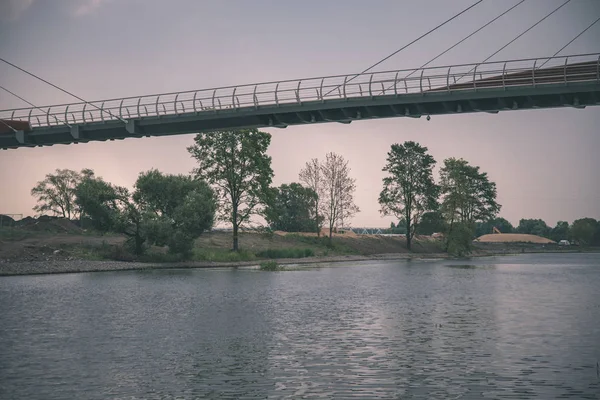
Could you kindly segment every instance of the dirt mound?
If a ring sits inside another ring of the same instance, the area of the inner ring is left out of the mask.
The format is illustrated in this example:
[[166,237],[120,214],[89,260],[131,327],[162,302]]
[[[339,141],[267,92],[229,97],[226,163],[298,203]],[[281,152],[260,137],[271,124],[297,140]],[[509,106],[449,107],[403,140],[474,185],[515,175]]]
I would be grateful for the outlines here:
[[27,217],[21,220],[15,222],[15,226],[25,230],[41,232],[60,233],[66,233],[75,234],[82,233],[83,230],[73,222],[65,218],[42,216],[38,218]]
[[6,215],[0,214],[0,227],[7,226],[14,226],[15,224],[15,220],[11,217]]
[[475,241],[485,243],[528,243],[547,244],[556,243],[549,239],[542,237],[534,235],[528,234],[511,234],[508,233],[504,234],[487,234],[475,239]]

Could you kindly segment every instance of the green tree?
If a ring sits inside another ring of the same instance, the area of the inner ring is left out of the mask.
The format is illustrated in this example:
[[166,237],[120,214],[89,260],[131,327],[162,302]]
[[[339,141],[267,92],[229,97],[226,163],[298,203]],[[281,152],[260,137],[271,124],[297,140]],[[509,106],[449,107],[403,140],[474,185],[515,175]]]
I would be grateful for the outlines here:
[[447,252],[452,255],[462,257],[469,254],[472,250],[473,232],[473,225],[463,222],[455,222],[452,230],[447,237]]
[[261,215],[265,204],[269,203],[270,186],[273,175],[271,167],[271,158],[266,154],[271,138],[270,134],[254,129],[244,129],[233,131],[220,131],[200,133],[195,137],[195,145],[188,147],[188,151],[197,161],[199,165],[194,171],[196,177],[209,183],[214,190],[219,204],[220,219],[231,223],[233,228],[233,250],[238,251],[238,233],[241,226],[249,221],[252,215]]
[[144,252],[146,239],[146,235],[143,212],[131,198],[130,193],[126,188],[112,185],[97,177],[90,176],[82,180],[75,190],[76,196],[76,202],[90,219],[93,226],[104,232],[111,231],[124,234],[127,238],[127,244],[138,256]]
[[428,211],[434,211],[437,207],[438,188],[434,183],[432,170],[436,163],[433,157],[427,153],[428,149],[415,142],[408,141],[401,144],[393,144],[387,155],[387,163],[383,169],[389,175],[383,178],[383,189],[379,197],[379,203],[381,207],[381,213],[385,215],[393,215],[399,218],[404,218],[406,223],[406,231],[407,249],[411,249],[412,238],[423,214]]
[[595,235],[597,231],[597,226],[598,222],[592,218],[582,218],[574,221],[571,227],[570,234],[571,232],[571,238],[575,240],[578,243],[585,245],[592,245],[594,242]]
[[550,239],[556,242],[558,242],[562,240],[565,240],[569,238],[570,228],[568,222],[564,221],[558,221],[555,227],[551,229],[550,235]]
[[[466,230],[470,230],[472,239],[475,232],[475,223],[492,219],[497,215],[501,207],[496,200],[497,192],[495,183],[490,181],[486,173],[480,171],[479,167],[469,165],[467,161],[461,159],[450,158],[443,161],[445,165],[440,169],[441,205],[441,209],[447,228],[447,249],[451,249],[449,244],[453,243],[453,235],[459,235],[459,243],[463,242]],[[460,230],[455,230],[455,226],[460,222]]]
[[93,227],[100,232],[107,232],[115,230],[121,203],[120,202],[119,193],[124,193],[125,189],[116,187],[106,182],[101,178],[90,175],[86,177],[79,183],[75,189],[75,203],[89,218]]
[[88,169],[84,169],[80,172],[67,169],[56,169],[54,173],[47,174],[44,180],[40,181],[36,185],[31,191],[31,195],[37,199],[38,204],[32,209],[40,214],[51,213],[54,215],[69,219],[75,219],[80,217],[80,211],[75,202],[75,189],[83,178],[93,176],[93,171]]
[[279,230],[289,232],[314,232],[316,228],[316,219],[314,215],[317,198],[317,194],[310,188],[306,188],[297,183],[291,183],[290,185],[284,184],[278,188],[274,188],[274,194],[270,203],[265,210],[265,217],[272,230]]
[[431,235],[435,233],[439,233],[444,231],[445,227],[443,215],[438,211],[430,211],[423,214],[420,221],[416,227],[416,233],[422,235]]
[[184,175],[166,175],[154,169],[140,174],[135,184],[133,199],[140,209],[147,213],[147,221],[153,229],[147,228],[148,240],[154,244],[161,245],[168,245],[170,252],[175,253],[189,254],[193,246],[193,241],[205,231],[211,229],[213,225],[216,211],[216,203],[213,191],[207,183],[201,180],[196,180]]
[[124,234],[128,238],[127,243],[137,255],[142,254],[147,245],[169,246],[169,252],[176,253],[189,254],[193,246],[193,240],[211,228],[214,220],[216,205],[212,189],[204,182],[193,180],[189,177],[180,175],[164,175],[158,171],[152,170],[140,174],[135,185],[135,190],[132,194],[125,188],[111,185],[100,178],[92,177],[85,178],[76,189],[76,202],[91,219],[93,226],[104,232],[112,231]]
[[530,234],[535,235],[543,237],[550,237],[551,229],[543,220],[539,219],[521,219],[517,228],[517,233]]
[[483,222],[477,222],[476,225],[475,236],[478,237],[483,235],[488,234],[494,233],[492,228],[496,228],[502,233],[513,233],[514,229],[513,225],[507,220],[501,217],[499,217]]

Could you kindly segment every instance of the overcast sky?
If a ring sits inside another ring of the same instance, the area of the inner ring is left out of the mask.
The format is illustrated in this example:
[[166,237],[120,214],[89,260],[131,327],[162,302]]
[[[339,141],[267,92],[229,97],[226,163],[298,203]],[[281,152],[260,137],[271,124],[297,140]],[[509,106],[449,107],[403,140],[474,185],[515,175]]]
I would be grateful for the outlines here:
[[[88,100],[92,100],[276,80],[359,72],[474,2],[470,0],[388,0],[218,1],[182,0],[159,1],[141,0],[0,0],[0,56]],[[349,160],[357,185],[356,201],[361,210],[352,221],[353,226],[388,226],[392,218],[381,217],[377,203],[387,151],[391,144],[413,139],[428,147],[439,166],[446,157],[461,157],[482,168],[497,184],[502,216],[517,225],[519,218],[542,218],[549,224],[588,216],[600,219],[600,107],[589,107],[585,110],[565,109],[501,112],[495,115],[485,114],[434,116],[431,120],[400,118],[266,130],[273,135],[270,149],[276,185],[297,181],[299,171],[307,160],[334,151]],[[169,173],[189,173],[195,165],[185,148],[193,142],[193,135],[166,137],[0,151],[0,213],[31,214],[35,201],[28,194],[37,181],[56,168],[91,168],[110,182],[131,187],[139,172],[154,168]],[[541,57],[553,54],[600,15],[600,0],[574,0],[492,59],[496,60]],[[564,1],[560,0],[530,0],[436,61],[435,66],[481,61]],[[379,66],[378,71],[417,67],[519,1],[517,0],[486,0],[467,13]],[[76,100],[4,64],[0,64],[0,84],[39,106]],[[600,53],[600,22],[598,23],[560,54]],[[0,110],[27,106],[23,102],[2,91],[0,95]]]

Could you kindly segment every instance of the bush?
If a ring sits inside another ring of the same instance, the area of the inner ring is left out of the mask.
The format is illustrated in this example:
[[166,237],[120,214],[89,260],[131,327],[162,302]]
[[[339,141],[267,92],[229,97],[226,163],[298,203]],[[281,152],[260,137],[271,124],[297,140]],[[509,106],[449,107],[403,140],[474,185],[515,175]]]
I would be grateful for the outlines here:
[[266,261],[261,263],[260,266],[260,270],[265,271],[278,271],[283,270],[283,267],[279,266],[277,262],[270,260],[271,261]]
[[192,260],[202,261],[221,262],[227,262],[250,261],[256,259],[255,254],[245,250],[240,250],[236,252],[231,250],[223,249],[216,249],[194,248]]
[[462,257],[471,253],[474,228],[467,224],[463,223],[456,223],[448,234],[447,237],[447,252],[454,256]]
[[255,256],[262,258],[268,258],[272,259],[277,258],[301,258],[310,257],[314,256],[314,251],[309,248],[287,248],[285,249],[269,249],[257,252]]

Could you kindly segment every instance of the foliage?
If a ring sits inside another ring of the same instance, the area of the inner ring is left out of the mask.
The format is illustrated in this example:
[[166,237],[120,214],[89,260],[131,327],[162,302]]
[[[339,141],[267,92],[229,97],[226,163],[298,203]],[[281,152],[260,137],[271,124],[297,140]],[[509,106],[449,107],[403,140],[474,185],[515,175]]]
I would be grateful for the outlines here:
[[416,234],[425,235],[431,235],[435,233],[439,233],[445,231],[445,225],[443,215],[438,211],[432,211],[426,212],[421,216],[420,222],[416,225]]
[[383,178],[383,189],[379,197],[379,203],[381,207],[381,212],[385,215],[393,215],[399,218],[404,218],[406,230],[407,248],[411,250],[411,240],[424,212],[436,210],[437,206],[438,188],[434,182],[432,170],[436,163],[433,157],[426,153],[428,149],[415,142],[408,141],[401,144],[393,144],[387,156],[387,163],[383,169],[389,175]]
[[570,233],[573,240],[580,244],[585,245],[589,245],[600,244],[600,243],[594,243],[597,230],[598,230],[598,223],[595,219],[591,218],[581,218],[583,219],[578,219],[573,222]]
[[496,201],[497,193],[495,182],[489,181],[487,174],[479,171],[479,167],[469,165],[467,161],[460,159],[450,158],[445,160],[440,173],[441,180],[442,212],[446,221],[450,226],[457,221],[471,224],[478,221],[487,221],[495,217],[501,207]]
[[[444,165],[440,171],[441,211],[445,221],[447,238],[446,249],[455,253],[460,253],[464,250],[468,251],[470,246],[466,246],[466,237],[470,234],[469,241],[473,238],[476,222],[487,221],[494,218],[499,211],[501,207],[496,201],[497,194],[495,182],[490,182],[486,173],[479,171],[479,167],[472,166],[462,159],[449,158],[444,161]],[[453,231],[455,228],[460,230],[455,235]]]
[[558,221],[555,227],[550,231],[550,236],[549,234],[550,239],[556,242],[560,242],[562,240],[566,240],[569,238],[570,234],[570,230],[569,223],[565,221]]
[[94,173],[92,170],[84,169],[80,172],[67,169],[56,169],[54,174],[51,173],[46,175],[45,179],[37,183],[35,187],[31,189],[31,195],[37,199],[38,204],[32,209],[42,215],[49,212],[56,216],[60,216],[64,218],[75,219],[80,217],[80,210],[75,201],[75,190],[77,186],[84,178],[93,177]]
[[487,234],[493,234],[493,228],[497,228],[501,233],[513,233],[515,229],[511,223],[507,220],[501,217],[499,217],[483,222],[476,222],[475,235],[477,237]]
[[187,148],[191,155],[197,160],[199,165],[194,171],[196,177],[209,183],[215,191],[220,213],[220,219],[231,223],[233,228],[233,250],[238,251],[238,234],[240,227],[249,221],[252,215],[262,214],[262,207],[269,202],[269,186],[272,180],[273,174],[271,167],[271,159],[266,153],[271,138],[270,134],[254,129],[235,130],[200,133],[195,137],[195,144]]
[[134,201],[141,209],[150,214],[147,223],[146,231],[150,242],[157,245],[168,245],[170,253],[190,254],[193,247],[193,241],[205,231],[212,229],[216,210],[216,204],[213,192],[206,182],[182,175],[166,175],[156,170],[151,170],[140,174],[135,184]]
[[88,176],[81,181],[75,189],[75,204],[87,215],[92,227],[101,232],[105,232],[114,231],[115,226],[118,218],[119,208],[119,198],[118,193],[123,193],[125,189],[116,187],[106,182],[101,177]]
[[462,257],[467,255],[471,252],[474,229],[473,225],[465,222],[457,222],[447,236],[447,252],[453,256]]
[[521,219],[517,228],[516,229],[518,233],[526,234],[530,234],[545,237],[550,237],[551,229],[543,220],[539,219]]
[[76,187],[76,202],[90,218],[94,227],[103,232],[112,231],[125,234],[128,238],[127,242],[137,256],[142,254],[148,245],[169,246],[169,252],[189,255],[192,251],[194,239],[212,227],[216,206],[213,193],[209,186],[203,181],[195,181],[188,177],[177,175],[164,175],[157,171],[152,170],[141,174],[135,184],[135,191],[131,195],[126,188],[114,186],[96,177],[87,177]]
[[226,249],[204,248],[194,248],[192,259],[198,261],[221,262],[230,262],[251,261],[256,259],[255,253],[241,249],[237,251],[234,251]]
[[317,158],[311,159],[299,173],[299,180],[308,188],[312,190],[315,194],[314,208],[312,214],[314,218],[314,227],[318,236],[320,236],[323,221],[323,217],[320,215],[322,204],[321,200],[324,196],[324,183],[322,173],[321,164]]
[[310,257],[314,256],[314,251],[309,248],[286,248],[284,249],[269,249],[257,252],[256,255],[257,257],[266,258],[301,258]]
[[284,269],[281,265],[280,267],[276,261],[269,260],[271,261],[260,262],[260,270],[265,271],[279,271]]
[[273,189],[273,195],[270,202],[265,209],[265,217],[272,230],[277,230],[289,232],[314,232],[316,228],[315,210],[318,196],[314,190],[310,188],[306,188],[296,182],[289,185],[285,184]]
[[328,223],[329,233],[329,239],[331,243],[333,229],[339,224],[343,226],[345,222],[355,214],[361,210],[355,205],[353,196],[356,189],[355,180],[350,177],[350,169],[346,160],[340,155],[333,153],[326,154],[326,161],[321,166],[321,171],[323,186],[322,192],[323,194],[322,202],[323,206],[322,211],[324,218]]

